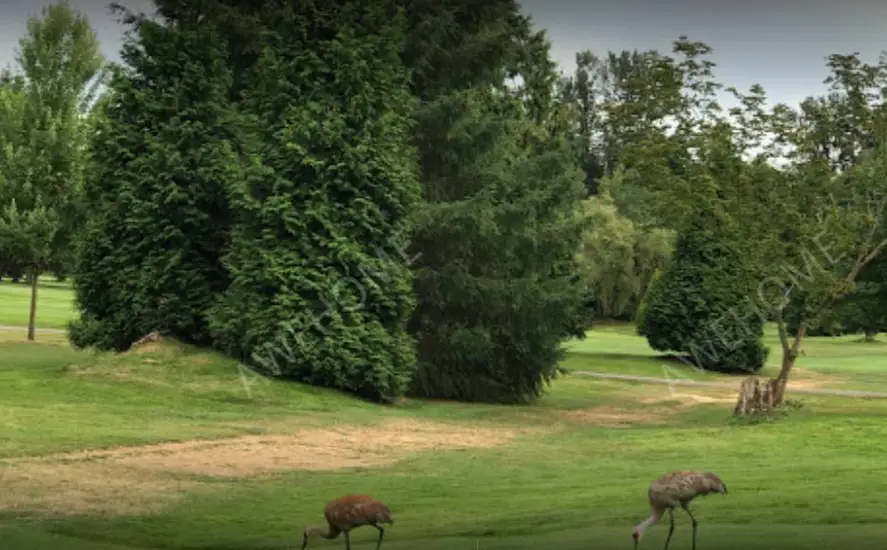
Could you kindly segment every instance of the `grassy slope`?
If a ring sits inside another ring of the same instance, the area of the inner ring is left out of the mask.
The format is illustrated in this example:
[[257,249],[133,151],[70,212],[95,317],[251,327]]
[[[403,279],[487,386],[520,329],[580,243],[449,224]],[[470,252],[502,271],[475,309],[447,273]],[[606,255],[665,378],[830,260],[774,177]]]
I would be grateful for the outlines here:
[[[1,530],[8,547],[26,550],[61,547],[77,550],[122,550],[134,548],[248,549],[296,547],[303,524],[316,522],[326,499],[348,492],[370,492],[389,502],[397,518],[383,549],[527,549],[547,545],[559,548],[628,548],[631,527],[646,515],[645,491],[650,480],[669,469],[711,468],[724,477],[731,491],[727,497],[710,496],[693,505],[700,524],[700,549],[774,548],[883,548],[887,499],[880,471],[887,445],[887,401],[804,396],[806,407],[785,421],[754,426],[734,426],[727,420],[730,404],[718,403],[684,406],[679,395],[671,403],[668,387],[567,377],[555,383],[538,405],[525,408],[413,402],[398,408],[379,408],[330,392],[297,385],[257,382],[246,392],[234,362],[186,348],[166,347],[143,355],[93,356],[53,343],[59,336],[41,335],[39,345],[16,342],[7,334],[0,344],[0,459],[78,449],[257,433],[292,433],[301,427],[348,423],[372,424],[396,418],[507,428],[534,427],[544,430],[503,447],[418,454],[388,466],[320,471],[297,470],[262,478],[208,478],[184,497],[150,514],[64,516],[27,508],[0,513]],[[617,328],[593,332],[588,340],[576,344],[568,362],[575,368],[655,375],[660,367],[643,341]],[[804,365],[826,372],[832,370],[856,383],[867,378],[880,380],[871,346],[846,341],[810,340]],[[689,547],[689,524],[680,513],[673,548]],[[650,531],[641,548],[661,548],[667,528],[661,525]],[[602,425],[608,410],[633,424],[617,427]],[[369,547],[374,533],[361,529],[352,538],[361,548]],[[345,547],[342,539],[310,542],[309,548]],[[6,483],[6,497],[23,487]]]

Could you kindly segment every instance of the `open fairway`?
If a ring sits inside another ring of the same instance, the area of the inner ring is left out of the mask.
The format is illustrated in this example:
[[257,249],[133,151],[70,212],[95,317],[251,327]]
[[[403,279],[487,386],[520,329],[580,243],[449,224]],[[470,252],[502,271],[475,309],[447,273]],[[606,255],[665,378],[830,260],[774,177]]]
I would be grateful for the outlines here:
[[[633,325],[625,323],[607,323],[591,331],[586,339],[573,341],[565,346],[570,352],[564,363],[566,368],[607,373],[634,375],[679,380],[729,381],[739,385],[740,377],[695,369],[650,348],[644,339],[637,336]],[[887,391],[887,344],[882,336],[873,342],[863,342],[858,334],[831,338],[806,338],[802,347],[804,353],[798,360],[792,379],[795,388],[821,388],[847,390]],[[774,376],[778,374],[781,358],[781,350],[775,324],[765,325],[764,343],[770,350],[766,366],[759,374],[763,376]]]
[[[38,301],[36,321],[36,327],[44,329],[62,329],[76,314],[71,286],[69,282],[61,283],[49,277],[39,279],[38,290]],[[27,326],[30,311],[31,289],[30,284],[23,282],[15,283],[5,280],[0,283],[0,326]]]
[[[887,400],[804,395],[804,407],[778,423],[735,425],[729,417],[734,395],[727,389],[674,387],[568,376],[559,380],[536,406],[516,407],[409,401],[397,407],[379,407],[324,390],[257,379],[228,359],[172,343],[152,344],[117,356],[73,351],[58,334],[43,334],[35,345],[8,331],[0,333],[0,404],[0,437],[4,490],[0,495],[0,529],[12,548],[23,549],[124,550],[138,548],[235,549],[298,548],[303,526],[322,522],[321,508],[328,499],[350,492],[367,492],[387,502],[396,516],[382,549],[631,548],[631,527],[647,516],[646,488],[654,477],[673,469],[709,469],[723,476],[731,493],[697,500],[692,508],[700,522],[698,549],[883,547],[887,491],[883,491],[883,458],[887,448]],[[878,344],[861,344],[848,339],[811,339],[797,380],[824,385],[887,384],[876,364]],[[566,363],[576,370],[656,374],[656,355],[624,327],[612,326],[591,332],[587,340],[575,343]],[[690,548],[690,523],[680,511],[672,548]],[[649,530],[640,548],[662,548],[668,521]],[[353,534],[354,548],[374,548],[375,531],[364,527]],[[308,548],[345,548],[342,540],[312,540]]]

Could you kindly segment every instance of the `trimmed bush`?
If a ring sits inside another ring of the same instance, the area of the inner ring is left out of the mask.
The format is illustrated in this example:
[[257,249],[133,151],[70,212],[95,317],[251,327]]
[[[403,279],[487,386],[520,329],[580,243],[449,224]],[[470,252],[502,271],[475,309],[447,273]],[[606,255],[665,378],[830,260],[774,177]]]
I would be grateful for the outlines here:
[[652,282],[639,311],[638,333],[646,337],[652,349],[680,353],[699,368],[734,373],[758,372],[765,363],[768,351],[762,342],[764,319],[751,300],[756,287],[755,271],[736,243],[736,233],[728,223],[714,214],[693,218],[679,234],[674,255],[659,277]]

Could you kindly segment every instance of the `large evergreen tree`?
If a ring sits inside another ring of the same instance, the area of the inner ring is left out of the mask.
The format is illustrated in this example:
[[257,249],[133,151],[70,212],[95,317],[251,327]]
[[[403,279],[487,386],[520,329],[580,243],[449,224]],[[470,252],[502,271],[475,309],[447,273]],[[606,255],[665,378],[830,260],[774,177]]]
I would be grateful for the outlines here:
[[762,342],[765,317],[749,310],[749,297],[753,296],[762,277],[757,261],[760,256],[760,237],[755,223],[747,220],[751,191],[762,175],[758,169],[744,162],[730,126],[716,122],[689,135],[689,142],[697,145],[693,162],[685,165],[684,184],[690,191],[683,199],[688,213],[680,227],[674,253],[658,278],[650,285],[644,300],[644,310],[639,312],[638,333],[646,338],[653,349],[687,354],[698,368],[731,372],[755,372],[763,367],[768,351]]
[[225,244],[229,219],[225,187],[237,177],[239,163],[229,143],[233,117],[227,99],[231,79],[225,39],[205,12],[181,10],[178,19],[165,18],[159,22],[127,14],[125,18],[134,32],[121,52],[126,67],[115,67],[110,85],[111,99],[105,104],[92,136],[92,164],[86,188],[89,218],[77,259],[75,288],[80,317],[71,327],[71,339],[76,345],[123,349],[148,332],[155,331],[195,343],[209,343],[205,313],[215,296],[227,287],[227,277],[220,260]]
[[253,159],[242,182],[230,188],[230,202],[235,216],[230,250],[225,261],[233,282],[211,311],[213,334],[218,347],[267,373],[347,391],[372,399],[390,400],[403,392],[416,366],[413,345],[404,328],[413,306],[410,271],[402,253],[407,240],[408,218],[419,196],[414,152],[409,145],[410,98],[407,72],[401,61],[404,19],[393,1],[368,4],[354,1],[334,3],[308,2],[266,7],[264,47],[243,91],[243,109],[251,121],[247,150]]
[[678,235],[675,252],[661,276],[653,279],[639,314],[638,334],[646,337],[651,349],[684,353],[697,368],[738,373],[758,372],[765,363],[768,350],[762,343],[764,319],[748,309],[748,297],[753,296],[758,282],[757,272],[751,264],[751,258],[742,246],[741,231],[718,206],[709,204],[709,208],[701,209],[699,216],[692,217]]
[[[416,292],[419,304],[410,326],[418,341],[419,369],[411,389],[414,395],[493,402],[523,402],[536,397],[555,374],[561,339],[577,332],[586,287],[573,273],[572,257],[578,245],[579,230],[575,207],[583,194],[583,178],[569,144],[549,131],[557,124],[550,98],[544,98],[545,83],[555,82],[544,37],[533,36],[514,2],[503,1],[477,5],[465,2],[447,2],[438,16],[449,32],[410,41],[417,95],[424,101],[419,117],[416,141],[420,154],[425,203],[420,215],[413,249],[421,254],[417,269]],[[517,75],[528,77],[523,89],[511,94],[504,85],[506,77]],[[435,74],[424,69],[430,61],[415,52],[424,52],[438,62]],[[454,52],[445,57],[433,57],[434,52]],[[438,50],[428,45],[439,40]]]

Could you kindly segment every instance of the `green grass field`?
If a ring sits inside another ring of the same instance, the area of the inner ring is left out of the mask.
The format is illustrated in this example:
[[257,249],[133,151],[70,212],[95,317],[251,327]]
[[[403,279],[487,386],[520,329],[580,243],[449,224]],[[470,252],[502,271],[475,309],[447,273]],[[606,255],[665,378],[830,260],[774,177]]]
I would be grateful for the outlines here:
[[[61,283],[52,278],[39,278],[38,287],[38,302],[36,327],[47,329],[59,329],[64,328],[67,322],[76,315],[73,302],[73,294],[69,282]],[[30,285],[23,282],[14,284],[5,278],[0,284],[0,326],[4,325],[9,326],[27,326],[30,310]]]
[[[379,407],[324,390],[251,378],[231,360],[173,343],[152,344],[123,354],[94,354],[70,349],[59,334],[39,334],[37,343],[27,343],[17,331],[0,331],[0,460],[4,484],[0,497],[0,531],[5,547],[23,550],[239,549],[298,549],[303,526],[322,522],[321,508],[328,499],[350,492],[367,492],[387,501],[397,518],[381,548],[390,550],[599,549],[631,548],[630,529],[647,515],[646,490],[651,479],[673,469],[710,469],[725,478],[730,494],[697,500],[693,507],[700,524],[698,550],[847,548],[884,549],[887,501],[882,472],[887,443],[887,400],[802,396],[803,408],[779,422],[751,425],[731,423],[732,394],[729,390],[607,381],[572,375],[556,381],[538,405],[517,407],[410,401],[396,407]],[[844,339],[810,339],[797,374],[799,385],[887,387],[887,363],[878,345]],[[569,368],[660,376],[663,361],[625,326],[612,325],[591,332],[586,340],[570,344]],[[680,513],[671,549],[690,548],[690,522]],[[662,549],[668,524],[652,527],[640,548]],[[354,550],[374,548],[375,530],[364,528],[353,535]],[[344,539],[311,541],[308,548],[345,548]],[[684,366],[684,376],[700,376]]]

